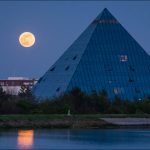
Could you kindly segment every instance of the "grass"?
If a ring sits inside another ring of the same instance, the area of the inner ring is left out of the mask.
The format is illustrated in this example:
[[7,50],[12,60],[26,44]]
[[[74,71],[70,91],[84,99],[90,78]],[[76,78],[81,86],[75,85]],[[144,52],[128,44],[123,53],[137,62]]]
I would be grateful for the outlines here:
[[129,117],[142,118],[150,118],[150,114],[85,114],[79,115],[81,114],[68,116],[65,114],[11,114],[9,115],[0,115],[0,121],[17,120],[46,120],[51,119],[49,120],[54,119],[63,119],[67,117],[81,119],[92,119],[109,118],[125,118]]
[[109,118],[107,117],[116,118],[125,118],[129,117],[140,118],[150,118],[150,114],[107,114],[81,114],[68,116],[65,114],[12,114],[8,115],[0,115],[0,129],[19,128],[60,128],[58,129],[67,128],[110,128],[115,127],[119,128],[123,126],[115,126],[109,123],[103,121],[101,118]]
[[65,117],[65,115],[58,115],[56,114],[52,115],[38,114],[12,114],[8,115],[0,115],[0,119],[1,121],[4,120],[2,121],[13,120],[40,120],[55,119],[61,119]]

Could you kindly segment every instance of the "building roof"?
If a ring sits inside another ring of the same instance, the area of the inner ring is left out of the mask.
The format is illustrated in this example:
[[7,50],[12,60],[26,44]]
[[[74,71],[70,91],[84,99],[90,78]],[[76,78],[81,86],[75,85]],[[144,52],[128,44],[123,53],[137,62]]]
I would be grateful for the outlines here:
[[0,80],[0,85],[3,86],[17,86],[30,85],[32,86],[38,81],[34,79],[30,79],[23,77],[8,77],[8,79],[6,79]]

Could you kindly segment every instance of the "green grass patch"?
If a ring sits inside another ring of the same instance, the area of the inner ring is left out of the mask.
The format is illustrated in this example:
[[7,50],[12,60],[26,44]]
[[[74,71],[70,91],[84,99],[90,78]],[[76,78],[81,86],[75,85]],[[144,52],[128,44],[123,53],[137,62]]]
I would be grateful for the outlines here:
[[92,119],[109,118],[125,118],[129,117],[142,118],[150,118],[150,114],[90,114],[78,115],[74,115],[68,116],[65,114],[13,114],[9,115],[0,115],[0,121],[22,120],[43,120],[60,119],[68,118],[85,119]]

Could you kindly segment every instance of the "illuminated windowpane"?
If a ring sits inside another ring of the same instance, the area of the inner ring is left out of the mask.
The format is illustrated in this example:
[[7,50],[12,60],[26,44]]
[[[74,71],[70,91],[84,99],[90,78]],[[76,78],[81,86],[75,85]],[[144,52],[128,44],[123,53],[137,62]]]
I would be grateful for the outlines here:
[[114,87],[113,90],[114,94],[118,94],[122,93],[122,89],[119,87]]
[[120,55],[119,58],[120,56],[120,61],[123,62],[129,61],[128,60],[128,56],[126,55]]

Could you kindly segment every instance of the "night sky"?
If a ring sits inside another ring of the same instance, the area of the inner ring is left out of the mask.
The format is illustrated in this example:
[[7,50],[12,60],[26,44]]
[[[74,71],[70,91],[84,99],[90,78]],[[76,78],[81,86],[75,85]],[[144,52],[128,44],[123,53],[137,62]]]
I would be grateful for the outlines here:
[[[66,1],[58,2],[49,1],[41,2],[43,1],[29,2],[30,1],[22,2],[17,1],[11,2],[2,2],[1,0],[0,5],[0,69],[1,67],[0,75],[0,79],[4,79],[10,76],[22,76],[32,78],[38,78],[44,74],[49,68],[63,53],[100,12],[106,7],[118,20],[145,50],[150,54],[150,2],[137,2],[135,1],[131,2],[127,1],[121,2],[110,2],[97,1],[93,2],[89,1]],[[20,34],[26,31],[32,32],[35,35],[36,39],[35,45],[29,48],[24,48],[19,44],[18,39]]]

